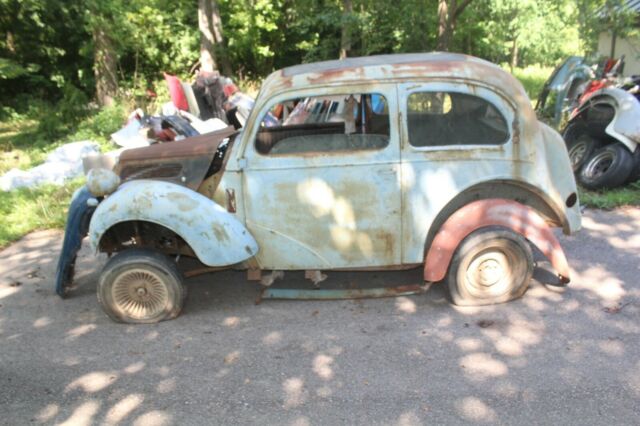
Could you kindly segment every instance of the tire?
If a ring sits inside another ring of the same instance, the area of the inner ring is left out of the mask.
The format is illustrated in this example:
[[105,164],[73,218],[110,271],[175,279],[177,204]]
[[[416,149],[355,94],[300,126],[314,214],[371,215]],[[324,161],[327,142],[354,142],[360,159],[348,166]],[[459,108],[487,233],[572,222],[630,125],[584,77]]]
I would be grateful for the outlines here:
[[632,171],[627,179],[626,183],[630,184],[640,180],[640,145],[636,147],[635,151],[632,156],[634,163]]
[[97,291],[98,300],[106,314],[113,320],[119,322],[138,324],[145,323],[154,323],[175,318],[179,315],[183,307],[187,292],[183,282],[182,276],[174,262],[164,255],[150,250],[140,249],[131,249],[122,252],[111,258],[102,271],[99,280]]
[[463,306],[477,306],[503,303],[521,297],[527,289],[533,274],[533,257],[531,248],[527,240],[520,235],[508,229],[500,227],[486,227],[475,231],[465,238],[458,247],[454,255],[448,272],[447,281],[452,302],[456,305]]
[[579,174],[578,179],[579,183],[586,189],[593,190],[618,187],[625,183],[631,174],[634,166],[634,161],[630,152],[623,144],[617,142],[596,150],[583,166]]
[[585,133],[577,138],[567,143],[568,152],[573,172],[578,174],[587,160],[587,159],[591,157],[595,151],[601,147],[601,142]]

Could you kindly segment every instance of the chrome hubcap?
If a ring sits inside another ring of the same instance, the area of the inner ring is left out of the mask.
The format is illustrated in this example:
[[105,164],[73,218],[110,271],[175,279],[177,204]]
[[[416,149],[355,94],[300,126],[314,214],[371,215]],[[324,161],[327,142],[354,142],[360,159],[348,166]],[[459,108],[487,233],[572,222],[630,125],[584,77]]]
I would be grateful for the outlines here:
[[169,296],[167,289],[160,277],[153,272],[145,269],[134,269],[126,272],[119,276],[115,281],[112,288],[112,293],[113,299],[118,309],[131,318],[140,319],[150,318],[156,316],[165,309]]
[[589,178],[594,179],[598,178],[604,175],[609,169],[613,163],[614,159],[614,154],[608,151],[603,151],[593,157],[586,166],[584,174]]

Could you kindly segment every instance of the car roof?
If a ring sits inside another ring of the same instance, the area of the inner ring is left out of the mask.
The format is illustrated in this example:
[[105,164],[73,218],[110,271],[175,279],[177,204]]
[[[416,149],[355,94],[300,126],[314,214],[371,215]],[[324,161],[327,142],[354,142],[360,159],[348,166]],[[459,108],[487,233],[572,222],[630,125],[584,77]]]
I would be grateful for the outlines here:
[[308,73],[322,73],[333,72],[365,67],[377,67],[387,65],[424,65],[424,63],[450,63],[457,62],[472,61],[494,67],[496,66],[488,62],[468,55],[442,52],[434,52],[430,53],[422,53],[392,54],[369,56],[326,61],[297,65],[285,68],[281,71],[283,76],[290,76]]
[[344,83],[363,84],[388,81],[398,82],[437,79],[452,79],[466,83],[473,82],[489,86],[505,95],[511,101],[515,103],[520,111],[532,110],[530,101],[520,82],[509,73],[493,63],[469,55],[441,52],[424,53],[392,54],[351,58],[304,64],[288,67],[274,72],[264,81],[260,97],[268,97],[284,91],[305,89],[315,86],[324,86]]

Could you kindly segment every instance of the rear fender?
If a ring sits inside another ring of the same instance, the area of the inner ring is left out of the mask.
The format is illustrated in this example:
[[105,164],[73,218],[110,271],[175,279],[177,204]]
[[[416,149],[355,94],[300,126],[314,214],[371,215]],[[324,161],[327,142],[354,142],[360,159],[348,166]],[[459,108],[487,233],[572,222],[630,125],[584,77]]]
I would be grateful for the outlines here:
[[542,217],[533,209],[514,201],[502,199],[486,199],[473,202],[459,209],[446,220],[434,238],[426,254],[424,274],[425,281],[434,282],[444,279],[455,251],[464,238],[476,230],[488,226],[500,226],[508,228],[528,239],[533,244],[548,258],[558,274],[561,281],[565,283],[569,282],[570,269],[564,253],[558,241]]
[[619,88],[606,88],[595,92],[583,102],[581,108],[577,111],[576,116],[590,108],[598,104],[607,105],[613,108],[615,112],[614,117],[605,129],[606,133],[623,144],[633,153],[640,142],[640,104],[636,98],[631,94]]
[[167,182],[150,180],[134,180],[124,184],[114,193],[100,203],[93,215],[89,229],[90,243],[94,250],[98,251],[102,237],[114,224],[130,221],[145,221],[155,223],[171,230],[181,237],[192,249],[201,262],[209,266],[226,266],[241,262],[255,255],[258,251],[257,243],[250,233],[235,217],[213,201],[194,191],[179,185]]

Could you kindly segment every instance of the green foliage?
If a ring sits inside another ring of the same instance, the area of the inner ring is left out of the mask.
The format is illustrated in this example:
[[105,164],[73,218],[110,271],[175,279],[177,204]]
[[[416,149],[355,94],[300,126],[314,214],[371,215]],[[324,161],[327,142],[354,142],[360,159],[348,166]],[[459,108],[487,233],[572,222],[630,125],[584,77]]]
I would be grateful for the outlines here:
[[[554,69],[551,67],[546,67],[538,65],[531,65],[524,68],[518,68],[514,69],[513,74],[523,85],[530,99],[535,103],[536,100],[544,84],[551,74]],[[503,68],[508,69],[508,65],[504,64]]]
[[638,181],[625,187],[611,190],[597,191],[588,191],[580,189],[579,193],[580,203],[586,206],[604,209],[611,209],[622,206],[640,206],[640,181]]
[[80,178],[68,182],[65,186],[46,185],[33,190],[24,188],[9,192],[0,192],[0,214],[4,218],[0,223],[0,249],[9,243],[18,239],[27,233],[39,229],[60,228],[64,227],[69,204],[73,192],[84,183],[84,178]]

